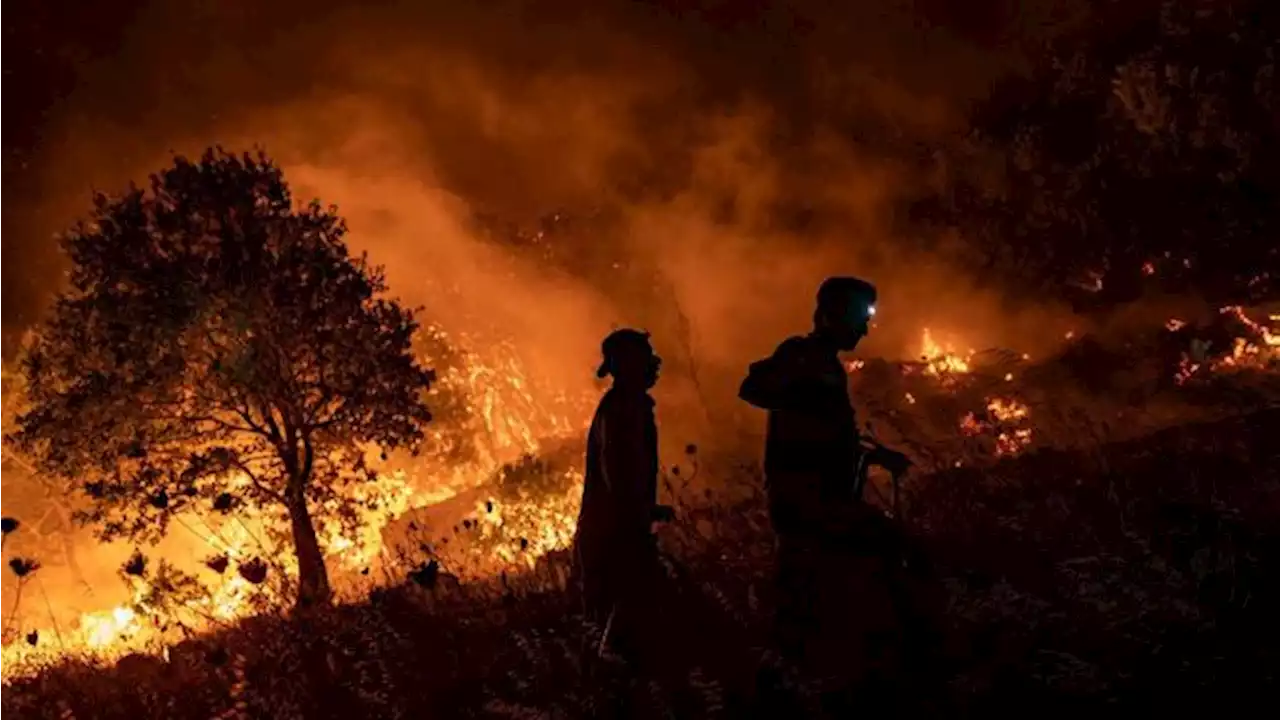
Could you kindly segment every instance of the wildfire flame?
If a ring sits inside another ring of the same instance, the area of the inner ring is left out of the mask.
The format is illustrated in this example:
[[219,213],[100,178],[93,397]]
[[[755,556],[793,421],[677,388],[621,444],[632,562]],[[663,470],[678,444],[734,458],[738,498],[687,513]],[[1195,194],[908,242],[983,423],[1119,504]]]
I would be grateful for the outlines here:
[[[1014,397],[988,397],[984,399],[985,408],[980,412],[967,412],[960,419],[960,431],[966,436],[987,438],[996,456],[1016,455],[1031,445],[1033,432],[1030,426],[1030,407]],[[920,355],[921,363],[903,369],[906,375],[923,368],[923,374],[935,379],[944,391],[953,395],[970,386],[963,378],[974,378],[973,369],[977,352],[973,348],[962,353],[952,344],[939,342],[929,328],[923,328]],[[1013,372],[1005,372],[999,376],[1007,384],[1015,380]],[[911,393],[906,393],[905,398],[908,405],[915,405],[919,399]],[[1024,353],[1017,356],[1023,361],[1028,361],[1031,357]]]
[[1031,445],[1033,433],[1031,428],[1027,426],[1030,416],[1030,410],[1027,405],[1013,398],[992,397],[987,399],[985,417],[980,417],[974,412],[966,413],[960,420],[960,429],[962,433],[971,437],[988,436],[994,438],[995,455],[1000,456],[1011,456],[1019,453]]
[[[1219,314],[1233,321],[1242,330],[1242,334],[1233,338],[1230,352],[1216,357],[1209,357],[1210,344],[1197,338],[1192,340],[1193,345],[1191,353],[1183,352],[1174,375],[1175,382],[1181,386],[1202,373],[1215,371],[1264,370],[1275,369],[1280,363],[1280,314],[1269,315],[1267,323],[1256,321],[1248,315],[1242,306],[1227,306],[1219,309]],[[1166,329],[1175,332],[1185,327],[1186,323],[1175,318],[1166,322]]]
[[[423,363],[438,369],[438,382],[432,394],[466,397],[461,428],[444,428],[434,451],[411,467],[397,467],[381,474],[376,485],[358,485],[352,491],[360,511],[354,535],[338,522],[318,522],[317,532],[332,567],[356,572],[378,562],[383,552],[381,532],[392,520],[412,510],[440,502],[490,480],[503,464],[523,455],[537,453],[544,441],[580,433],[586,425],[589,398],[537,392],[513,346],[500,342],[483,346],[466,337],[454,338],[437,326],[424,329],[433,341],[460,349],[449,363],[424,354]],[[287,548],[287,537],[268,518],[242,516],[212,528],[200,518],[183,518],[185,526],[207,528],[209,549],[226,560],[213,578],[201,573],[205,592],[176,610],[159,610],[146,601],[154,588],[150,579],[130,578],[131,601],[116,607],[85,613],[69,628],[39,628],[40,643],[9,642],[3,650],[3,677],[16,677],[49,661],[76,655],[110,661],[134,652],[155,653],[183,637],[164,626],[195,633],[250,615],[271,600],[269,588],[251,582],[233,568],[261,556],[274,558],[272,567],[284,580],[296,575],[296,563]],[[575,528],[582,475],[570,470],[565,492],[539,497],[524,496],[479,502],[471,540],[484,549],[489,565],[533,564],[544,554],[569,547]],[[925,373],[942,379],[968,372],[973,352],[961,354],[936,342],[927,328],[922,338]],[[465,462],[457,459],[457,443],[442,435],[450,433],[464,437],[473,447]],[[263,547],[274,536],[277,544]]]
[[935,340],[929,328],[924,328],[922,340],[921,358],[925,366],[925,373],[944,379],[952,375],[969,373],[972,359],[976,352],[971,348],[964,354],[959,353],[951,344],[942,345]]
[[[525,455],[535,455],[550,441],[581,434],[589,419],[590,396],[548,392],[529,374],[512,344],[479,342],[465,336],[454,338],[438,327],[427,327],[429,338],[455,349],[450,360],[423,355],[424,364],[438,369],[438,381],[433,394],[466,398],[449,427],[433,427],[435,450],[412,462],[393,460],[376,484],[355,487],[353,498],[360,509],[356,524],[321,521],[316,528],[332,568],[358,572],[383,561],[382,531],[393,519],[490,482],[505,464]],[[37,670],[45,663],[74,655],[111,661],[133,652],[157,653],[189,633],[207,630],[257,612],[272,600],[273,583],[287,582],[297,571],[276,519],[240,515],[217,525],[199,517],[180,518],[180,524],[200,529],[211,551],[222,560],[200,571],[202,592],[175,609],[156,606],[154,577],[130,577],[130,602],[83,614],[69,626],[32,627],[24,623],[5,638],[2,673],[5,680]],[[564,482],[549,494],[518,493],[500,500],[489,499],[478,502],[471,538],[478,541],[491,568],[535,563],[540,556],[569,547],[574,532],[582,477],[577,470],[562,470]],[[1185,354],[1177,374],[1180,382],[1208,369],[1261,368],[1280,364],[1280,316],[1270,316],[1270,325],[1253,320],[1238,306],[1220,309],[1245,330],[1228,353],[1217,359],[1197,360]],[[1031,445],[1033,434],[1030,407],[1016,398],[1005,395],[986,397],[982,411],[964,414],[959,423],[962,434],[988,439],[997,456],[1017,455]],[[941,387],[955,391],[959,377],[970,374],[975,351],[962,352],[923,329],[919,362],[911,368],[938,380]],[[272,558],[270,582],[253,582],[242,569],[260,556]],[[33,585],[27,600],[40,593],[39,576],[18,579],[21,585]],[[1169,331],[1181,330],[1185,324],[1173,318],[1166,326]],[[862,360],[847,364],[849,373],[863,368]],[[906,404],[926,401],[906,392]],[[25,631],[39,642],[17,641]],[[459,441],[465,441],[470,451],[459,455]]]
[[[1231,355],[1221,362],[1228,366],[1243,366],[1264,367],[1280,360],[1280,331],[1255,321],[1246,315],[1242,306],[1230,306],[1220,309],[1221,314],[1231,316],[1247,329],[1249,337],[1235,337]],[[1280,322],[1280,315],[1270,315],[1268,319],[1273,323]]]
[[996,397],[988,401],[988,410],[998,422],[1015,422],[1027,418],[1029,414],[1029,407],[1015,400]]
[[[427,327],[431,339],[450,342],[457,355],[446,366],[429,356],[420,358],[439,372],[433,395],[465,398],[457,427],[430,427],[439,437],[433,451],[405,466],[382,471],[377,482],[353,488],[358,515],[354,524],[319,520],[316,529],[331,569],[360,572],[383,559],[381,532],[398,515],[440,502],[491,480],[505,463],[540,450],[545,442],[580,433],[586,425],[589,397],[543,391],[509,343],[478,344],[465,337],[451,338],[439,327]],[[209,531],[200,533],[220,562],[218,571],[210,564],[198,576],[203,590],[177,608],[160,608],[149,600],[157,589],[151,577],[130,577],[130,601],[112,608],[84,613],[70,626],[21,627],[39,641],[17,642],[22,632],[11,632],[4,642],[2,674],[6,681],[39,670],[44,664],[71,656],[111,662],[131,653],[158,653],[193,632],[205,631],[260,611],[265,604],[281,599],[270,582],[254,583],[235,569],[259,557],[271,557],[272,581],[278,584],[296,576],[296,562],[278,520],[239,513],[234,519],[215,525],[199,517],[179,517],[177,525]],[[516,497],[477,512],[478,531],[500,564],[532,563],[543,554],[568,547],[573,537],[582,475],[568,475],[567,491],[552,497]],[[465,438],[472,452],[460,458],[450,435]],[[40,586],[40,577],[18,579]],[[39,615],[33,604],[26,607],[28,615]]]
[[479,503],[475,511],[480,524],[479,534],[501,562],[508,565],[523,564],[531,568],[539,558],[551,552],[568,548],[571,544],[576,528],[577,513],[583,477],[579,471],[569,471],[569,490],[562,494],[539,498],[523,498],[521,502],[502,504],[495,503],[494,511],[489,513],[485,503]]

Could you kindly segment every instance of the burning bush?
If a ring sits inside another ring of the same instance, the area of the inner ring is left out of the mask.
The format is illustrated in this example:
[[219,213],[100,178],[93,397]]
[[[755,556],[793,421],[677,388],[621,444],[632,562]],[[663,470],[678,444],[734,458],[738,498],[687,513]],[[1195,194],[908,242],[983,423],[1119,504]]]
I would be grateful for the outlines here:
[[502,572],[531,568],[542,555],[568,548],[574,533],[582,480],[581,468],[582,446],[577,440],[554,445],[538,454],[527,454],[500,467],[487,482],[451,500],[408,513],[389,525],[383,542],[408,560],[424,555],[436,558],[450,571],[472,579],[491,577]]

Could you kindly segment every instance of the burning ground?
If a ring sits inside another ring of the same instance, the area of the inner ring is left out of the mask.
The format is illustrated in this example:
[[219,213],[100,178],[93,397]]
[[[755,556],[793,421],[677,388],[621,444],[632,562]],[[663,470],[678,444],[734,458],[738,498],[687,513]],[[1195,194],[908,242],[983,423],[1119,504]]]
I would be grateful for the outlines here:
[[[352,496],[321,499],[320,544],[348,606],[394,598],[451,613],[458,598],[497,588],[506,607],[515,602],[517,585],[549,602],[564,591],[564,554],[573,534],[581,477],[582,438],[594,394],[581,381],[566,386],[560,373],[535,371],[538,349],[485,329],[464,333],[429,324],[416,337],[413,353],[440,378],[429,397],[435,416],[421,456],[366,452],[378,481],[352,488]],[[889,358],[869,353],[847,365],[852,392],[874,435],[907,451],[916,462],[922,490],[908,493],[907,504],[927,533],[951,533],[966,528],[931,506],[949,493],[977,493],[979,503],[993,502],[982,477],[998,478],[1001,466],[1039,467],[1036,457],[1068,457],[1085,472],[1090,454],[1193,421],[1219,420],[1274,401],[1277,353],[1275,320],[1263,309],[1226,306],[1189,322],[1178,317],[1120,329],[1069,330],[1055,343],[1034,349],[973,348],[962,334],[933,323],[915,332],[914,347]],[[252,479],[233,474],[209,507],[177,517],[176,542],[136,549],[118,546],[109,566],[124,593],[83,610],[66,593],[50,592],[45,558],[63,554],[72,582],[96,595],[100,586],[86,578],[65,530],[69,514],[54,484],[10,450],[8,480],[19,493],[6,495],[6,553],[10,563],[5,632],[5,679],[22,684],[48,676],[57,667],[166,664],[262,618],[281,616],[299,575],[280,519],[243,510],[239,495],[249,490]],[[725,536],[756,550],[769,538],[763,527],[724,526],[723,509],[736,509],[758,520],[759,483],[750,467],[756,449],[706,422],[722,409],[706,405],[702,381],[729,385],[722,366],[700,372],[695,343],[676,343],[662,396],[673,422],[666,422],[669,471],[664,492],[689,514],[672,557],[691,562]],[[24,411],[21,377],[9,376],[5,396],[7,417]],[[464,293],[445,286],[439,296],[459,299],[458,319],[468,318]],[[736,624],[742,613],[724,609],[723,587],[703,587]],[[754,612],[767,605],[754,584],[746,589]],[[905,317],[875,331],[902,337]],[[694,409],[705,412],[701,425],[680,416]],[[353,501],[354,515],[342,516],[339,501]],[[883,500],[887,490],[876,482],[872,500]],[[701,427],[704,436],[684,437],[691,427]],[[468,247],[464,255],[485,254],[484,247]]]
[[[525,370],[516,347],[501,342],[484,345],[429,326],[419,343],[419,354],[441,370],[441,383],[431,392],[437,420],[425,458],[380,457],[386,471],[365,497],[357,535],[337,527],[322,528],[322,539],[347,601],[358,601],[376,588],[394,588],[431,566],[481,588],[494,577],[537,577],[571,542],[581,482],[582,439],[592,397],[566,395]],[[951,473],[970,469],[996,473],[1014,457],[1053,449],[1082,459],[1099,447],[1148,435],[1167,427],[1233,415],[1242,408],[1207,405],[1199,397],[1211,386],[1219,398],[1228,386],[1261,402],[1272,396],[1279,357],[1270,326],[1237,308],[1224,308],[1225,329],[1236,333],[1217,354],[1201,355],[1204,371],[1185,372],[1191,353],[1207,349],[1210,325],[1198,335],[1171,321],[1121,348],[1106,348],[1093,336],[1066,339],[1058,352],[1040,360],[1012,350],[971,350],[932,329],[922,330],[917,360],[897,361],[870,358],[849,363],[851,391],[879,439],[908,450],[930,487]],[[185,517],[180,529],[198,541],[192,549],[165,545],[121,558],[114,581],[125,589],[121,603],[75,614],[76,604],[48,591],[42,577],[62,570],[95,595],[111,588],[90,585],[79,565],[68,529],[70,509],[51,497],[31,497],[45,486],[10,453],[4,513],[22,523],[4,535],[10,563],[33,560],[44,565],[6,578],[6,681],[70,660],[114,661],[131,653],[169,655],[172,644],[194,635],[224,632],[249,616],[271,612],[288,597],[293,568],[280,547],[289,541],[265,520],[206,513]],[[693,454],[673,462],[665,489],[697,514],[703,488],[752,494],[749,477],[696,481],[701,460]],[[1134,369],[1132,375],[1097,387],[1092,374],[1105,360]],[[724,458],[711,458],[708,472],[725,473]],[[7,386],[7,402],[19,403],[20,386]],[[870,491],[873,500],[887,498],[887,489],[877,484]],[[939,511],[921,506],[926,517]]]
[[[231,503],[179,519],[175,540],[146,551],[155,561],[121,545],[115,552],[95,550],[82,533],[75,533],[70,519],[74,509],[19,457],[7,453],[5,514],[21,523],[5,533],[7,559],[32,558],[46,567],[6,582],[5,675],[66,654],[112,659],[135,650],[161,651],[165,643],[245,617],[283,599],[290,592],[283,578],[295,572],[288,552],[280,552],[290,541],[270,520],[229,512]],[[431,396],[438,420],[423,455],[417,458],[384,456],[375,459],[384,471],[375,486],[359,488],[361,513],[354,534],[335,523],[320,530],[333,570],[351,575],[348,592],[367,592],[367,579],[398,571],[398,561],[384,549],[381,534],[391,521],[417,508],[439,504],[460,493],[474,505],[494,503],[478,494],[514,460],[544,452],[547,446],[581,434],[586,399],[545,390],[525,370],[513,348],[498,342],[473,351],[438,328],[427,328],[418,349],[424,360],[445,367]],[[523,545],[536,554],[564,547],[571,536],[574,511],[567,496],[558,504],[545,493],[501,508],[507,524],[503,540]],[[119,577],[104,580],[102,572],[87,578],[77,554],[87,550],[94,563],[118,561]],[[51,572],[82,592],[51,596],[40,576]],[[72,609],[120,596],[111,585],[123,583],[124,602],[78,614]],[[16,378],[7,378],[6,401],[22,403]],[[516,525],[520,512],[537,514],[518,527],[533,541],[518,542]],[[555,468],[572,480],[573,464]],[[475,570],[491,575],[496,569],[491,562]]]
[[[1114,439],[1084,438],[1073,424],[1070,447],[1045,449],[1055,430],[1039,397],[1062,394],[1062,370],[1075,347],[1041,362],[1010,356],[1008,365],[983,365],[979,353],[927,356],[908,364],[868,362],[850,373],[855,384],[878,366],[898,381],[881,399],[903,426],[922,433],[944,417],[963,449],[916,460],[952,466],[921,472],[909,486],[908,520],[916,531],[947,636],[942,658],[951,681],[944,702],[971,712],[1108,699],[1114,704],[1159,696],[1172,707],[1218,696],[1226,672],[1243,703],[1275,679],[1274,622],[1265,608],[1274,601],[1274,536],[1264,529],[1276,527],[1275,412],[1192,406],[1186,385],[1153,376],[1148,387],[1183,414],[1165,431],[1128,427]],[[725,654],[711,656],[680,697],[656,698],[630,680],[623,665],[594,655],[591,629],[577,624],[564,599],[564,548],[576,506],[578,437],[567,433],[564,446],[511,447],[534,456],[493,472],[482,464],[455,496],[389,523],[388,545],[411,537],[407,554],[364,577],[364,593],[302,629],[264,606],[256,615],[204,626],[200,635],[165,649],[132,645],[120,635],[99,635],[108,658],[139,649],[113,668],[67,656],[29,678],[9,678],[4,709],[35,717],[88,717],[105,708],[122,716],[312,716],[321,711],[450,714],[461,706],[499,715],[524,712],[597,713],[620,698],[699,715],[735,710],[735,648],[759,642],[768,622],[770,540],[753,475],[692,447],[666,473],[663,496],[680,507],[680,521],[661,535],[678,577],[692,578],[685,610],[704,613]],[[436,527],[463,549],[442,566],[431,563],[415,529]],[[480,559],[501,577],[451,579],[441,568]],[[71,630],[41,627],[33,643],[62,650]],[[234,562],[221,586],[255,585],[251,569]],[[1257,389],[1264,376],[1217,378]],[[158,576],[148,568],[132,578],[140,589]],[[1007,445],[1020,428],[1033,431],[1025,444]],[[147,627],[116,610],[119,627]],[[21,636],[6,649],[6,668],[13,649],[31,647]],[[717,478],[705,493],[697,478]],[[1189,423],[1192,416],[1225,418]]]

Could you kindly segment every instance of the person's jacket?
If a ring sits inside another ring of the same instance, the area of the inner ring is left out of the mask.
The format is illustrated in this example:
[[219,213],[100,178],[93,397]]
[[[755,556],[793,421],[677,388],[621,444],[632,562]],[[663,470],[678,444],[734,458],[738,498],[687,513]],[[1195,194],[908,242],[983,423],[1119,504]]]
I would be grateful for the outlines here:
[[658,456],[654,401],[645,393],[613,388],[604,395],[593,418],[588,438],[583,496],[578,525],[579,556],[584,562],[607,561],[609,555],[635,549],[650,538],[657,497]]
[[764,464],[770,508],[776,532],[783,533],[812,531],[821,521],[825,507],[848,497],[852,489],[861,452],[855,414],[849,398],[846,371],[835,350],[814,336],[793,337],[782,343],[770,357],[752,364],[739,392],[741,399],[769,412]]

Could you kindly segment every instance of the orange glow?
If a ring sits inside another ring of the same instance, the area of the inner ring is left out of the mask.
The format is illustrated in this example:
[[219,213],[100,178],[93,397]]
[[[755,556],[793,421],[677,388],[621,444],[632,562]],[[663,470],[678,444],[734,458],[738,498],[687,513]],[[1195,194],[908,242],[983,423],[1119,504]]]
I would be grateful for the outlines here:
[[[472,349],[467,338],[450,338],[438,327],[425,329],[436,339],[449,340],[460,359],[446,368],[424,356],[425,365],[439,367],[439,379],[431,395],[466,397],[460,427],[433,427],[437,450],[400,467],[381,470],[378,483],[353,487],[359,516],[353,535],[338,522],[318,512],[317,531],[332,569],[356,572],[384,562],[381,532],[389,522],[411,510],[434,504],[490,481],[503,465],[527,454],[537,454],[546,442],[580,434],[585,429],[589,399],[545,391],[537,380],[529,376],[518,354],[508,344],[496,343],[481,351]],[[132,652],[155,653],[184,638],[182,628],[200,632],[253,614],[281,599],[270,581],[256,586],[234,569],[241,563],[260,556],[274,558],[271,571],[296,576],[296,561],[291,552],[271,552],[260,543],[261,538],[287,537],[273,518],[242,514],[212,529],[206,553],[227,558],[221,572],[201,572],[204,595],[173,611],[148,606],[151,585],[143,578],[131,577],[130,601],[115,607],[83,613],[71,627],[22,627],[22,635],[36,629],[39,642],[9,642],[3,649],[3,678],[8,679],[36,671],[42,663],[70,656],[112,661]],[[476,509],[478,532],[490,553],[477,568],[494,573],[516,564],[530,565],[547,552],[567,548],[573,538],[582,475],[570,470],[567,493],[554,497],[522,497]],[[444,436],[462,434],[474,449],[464,460],[450,454],[456,445]],[[199,528],[202,518],[181,516],[178,521]],[[41,611],[23,601],[27,616],[39,618]],[[380,454],[370,447],[370,462]],[[394,566],[386,576],[397,577]]]
[[[1205,360],[1204,355],[1183,353],[1173,379],[1180,386],[1206,372],[1252,371],[1275,370],[1280,363],[1280,315],[1270,315],[1266,324],[1250,317],[1241,306],[1225,306],[1218,313],[1233,320],[1242,328],[1242,334],[1233,338],[1230,352],[1215,358]],[[1171,331],[1181,328],[1186,324],[1172,318],[1166,326]]]
[[[661,37],[679,13],[626,10],[618,24],[602,2],[598,13],[480,12],[481,3],[400,3],[423,14],[420,28],[386,8],[342,15],[337,25],[318,15],[266,43],[253,26],[239,39],[187,48],[159,23],[171,14],[148,11],[126,35],[125,67],[77,67],[75,92],[51,106],[27,182],[35,228],[14,227],[41,243],[88,206],[88,189],[121,190],[213,138],[231,148],[265,147],[280,161],[296,199],[333,203],[350,227],[350,251],[385,267],[392,294],[447,325],[425,325],[422,363],[436,370],[426,451],[416,458],[368,450],[379,480],[350,489],[358,517],[337,523],[335,499],[315,507],[316,529],[339,598],[364,596],[371,585],[400,582],[415,558],[393,557],[389,532],[417,511],[452,500],[472,511],[468,537],[447,547],[477,575],[521,568],[570,545],[580,499],[582,468],[559,468],[554,491],[497,491],[504,466],[583,439],[597,395],[592,383],[602,338],[613,323],[644,327],[667,362],[657,392],[662,438],[701,442],[706,463],[682,478],[717,483],[721,459],[754,461],[760,448],[735,446],[738,417],[764,425],[735,395],[747,366],[791,333],[805,331],[822,277],[848,271],[873,280],[882,292],[876,330],[845,370],[880,395],[858,418],[884,424],[886,443],[918,431],[955,445],[956,425],[988,457],[1016,455],[1056,435],[1049,403],[1031,385],[1064,376],[1013,362],[987,363],[989,346],[1027,349],[1049,368],[1060,341],[1098,330],[1053,297],[1007,298],[997,272],[974,276],[966,225],[933,229],[902,222],[905,198],[970,179],[986,193],[1004,190],[1005,159],[966,139],[967,107],[1021,51],[972,63],[970,41],[931,42],[937,51],[904,58],[889,39],[907,19],[849,24],[878,42],[848,42],[851,57],[777,45],[779,38],[748,23],[708,50],[702,21],[670,46]],[[241,514],[236,518],[179,517],[173,531],[196,547],[154,552],[190,570],[203,592],[176,609],[155,607],[152,578],[106,578],[116,595],[85,599],[73,582],[44,593],[53,567],[26,580],[14,632],[2,648],[4,679],[70,655],[112,660],[131,652],[161,653],[166,644],[286,604],[295,565],[287,524],[274,517]],[[1266,332],[1235,347],[1228,364],[1243,366],[1279,354]],[[760,59],[774,57],[805,71],[800,93],[783,92]],[[39,255],[25,291],[56,291],[64,268]],[[220,36],[246,14],[235,3],[209,3]],[[899,126],[907,133],[887,147],[844,128]],[[271,559],[267,581],[252,583],[237,570],[257,558]],[[903,83],[881,69],[928,60]],[[1180,259],[1154,258],[1140,272],[1164,276]],[[806,21],[802,9],[761,15],[762,22]],[[937,146],[940,153],[905,163],[902,148]],[[967,66],[956,79],[942,74],[957,47]],[[744,75],[722,51],[749,49]],[[1100,292],[1101,270],[1073,279]],[[187,97],[159,104],[153,96],[176,87]],[[902,424],[874,417],[884,410],[909,416]],[[898,361],[906,379],[865,349]],[[927,447],[943,468],[955,459]],[[461,574],[436,546],[447,572]]]
[[1026,405],[1012,399],[996,398],[991,398],[988,403],[988,409],[997,420],[1003,422],[1010,422],[1025,419],[1029,414],[1029,410]]
[[[1249,337],[1235,337],[1231,355],[1223,360],[1223,364],[1233,366],[1244,366],[1263,367],[1280,359],[1280,331],[1251,319],[1240,306],[1230,306],[1220,309],[1221,314],[1231,316],[1247,329]],[[1280,322],[1280,315],[1271,315],[1268,319],[1273,323]]]
[[950,344],[940,344],[934,338],[929,328],[924,328],[923,333],[920,357],[925,365],[925,373],[936,377],[943,378],[969,372],[971,360],[976,353],[971,349],[963,354],[959,352]]
[[1033,434],[1032,428],[1028,427],[1030,416],[1030,409],[1026,404],[1013,398],[1001,397],[992,397],[987,399],[985,418],[981,418],[974,412],[969,412],[960,418],[959,427],[961,433],[969,437],[987,436],[993,439],[995,455],[999,457],[1016,455],[1031,445]]

